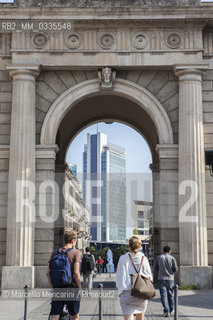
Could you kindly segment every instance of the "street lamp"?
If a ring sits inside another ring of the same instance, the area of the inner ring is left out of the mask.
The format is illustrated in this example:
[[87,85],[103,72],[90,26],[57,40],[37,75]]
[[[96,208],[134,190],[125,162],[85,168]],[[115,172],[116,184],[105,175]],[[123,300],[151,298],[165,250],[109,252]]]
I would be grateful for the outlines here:
[[213,150],[205,150],[205,161],[206,165],[210,166],[209,167],[210,174],[213,178]]

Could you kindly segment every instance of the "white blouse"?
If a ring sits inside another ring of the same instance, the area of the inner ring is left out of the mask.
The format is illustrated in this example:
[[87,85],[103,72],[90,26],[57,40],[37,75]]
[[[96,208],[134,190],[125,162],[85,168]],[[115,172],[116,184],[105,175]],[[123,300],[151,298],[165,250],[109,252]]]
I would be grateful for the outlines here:
[[153,278],[152,274],[148,260],[143,253],[139,252],[135,255],[131,252],[121,256],[118,263],[117,267],[116,276],[116,286],[118,290],[118,294],[120,295],[124,290],[131,290],[131,278],[130,274],[134,274],[137,272],[136,271],[133,266],[129,256],[129,253],[137,270],[139,269],[141,262],[142,256],[144,256],[143,261],[142,267],[140,272],[144,277],[149,278],[150,278],[152,282]]

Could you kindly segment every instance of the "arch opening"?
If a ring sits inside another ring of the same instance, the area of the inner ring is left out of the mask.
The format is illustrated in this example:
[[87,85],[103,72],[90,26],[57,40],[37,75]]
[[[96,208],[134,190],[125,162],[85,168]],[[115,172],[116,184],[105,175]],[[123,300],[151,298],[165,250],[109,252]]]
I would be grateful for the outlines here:
[[[152,161],[152,156],[147,142],[142,137],[140,133],[130,126],[116,121],[112,124],[100,122],[96,125],[90,125],[77,134],[70,145],[68,154],[66,158],[68,166],[72,173],[79,181],[82,188],[82,199],[87,204],[91,211],[90,221],[93,221],[91,230],[92,240],[90,244],[102,248],[111,245],[118,246],[122,244],[125,245],[126,239],[132,236],[133,232],[137,232],[143,243],[144,250],[148,255],[149,247],[153,249],[152,238],[149,232],[149,221],[148,217],[151,212],[153,204],[152,187],[152,174],[149,169],[149,165]],[[93,206],[93,200],[96,200],[94,193],[88,191],[93,184],[100,179],[102,183],[100,190],[101,207],[99,209]],[[94,224],[94,218],[97,215],[103,218],[101,226]],[[87,166],[91,167],[92,173],[89,170],[86,174]],[[94,159],[92,164],[89,159]],[[142,213],[145,209],[145,213],[142,217]],[[95,167],[97,171],[93,171]]]
[[101,121],[106,122],[119,122],[127,125],[131,127],[141,134],[145,139],[151,151],[153,162],[158,162],[158,156],[156,152],[155,147],[159,142],[158,134],[154,123],[147,113],[143,110],[135,103],[123,97],[110,95],[98,95],[83,100],[76,104],[66,115],[60,124],[56,138],[56,142],[59,147],[59,151],[57,154],[57,164],[64,164],[65,162],[67,150],[71,142],[80,131],[93,123],[97,123]]

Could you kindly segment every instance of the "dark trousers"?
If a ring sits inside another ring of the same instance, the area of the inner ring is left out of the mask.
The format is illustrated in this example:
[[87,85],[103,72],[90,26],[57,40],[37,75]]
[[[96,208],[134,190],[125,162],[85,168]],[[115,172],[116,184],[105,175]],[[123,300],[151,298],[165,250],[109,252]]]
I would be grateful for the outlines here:
[[101,274],[101,270],[102,266],[101,264],[98,264],[97,267],[98,274]]

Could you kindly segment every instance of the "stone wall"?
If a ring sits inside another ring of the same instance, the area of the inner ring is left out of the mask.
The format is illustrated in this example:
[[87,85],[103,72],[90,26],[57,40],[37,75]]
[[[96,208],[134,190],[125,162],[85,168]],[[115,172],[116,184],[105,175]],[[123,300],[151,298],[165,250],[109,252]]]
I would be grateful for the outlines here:
[[36,143],[39,144],[40,142],[40,134],[43,122],[46,115],[49,109],[55,100],[65,91],[69,88],[83,81],[96,78],[97,76],[97,72],[87,71],[89,72],[77,71],[46,71],[41,73],[37,80],[37,84],[36,107]]
[[6,264],[6,237],[7,215],[7,204],[8,198],[7,194],[8,190],[8,180],[9,158],[9,148],[6,147],[10,144],[10,128],[11,112],[12,90],[12,86],[11,79],[8,72],[5,68],[6,60],[5,63],[0,61],[0,150],[0,211],[0,267]]
[[[205,149],[213,149],[213,70],[210,70],[204,75],[203,80],[203,110],[204,132],[204,137]],[[208,167],[206,167],[206,187],[207,209],[207,213],[208,235],[208,243],[209,261],[209,265],[213,265],[213,179],[210,175]]]
[[5,70],[5,66],[0,64],[0,126],[0,145],[9,145],[10,143],[10,124],[11,116],[12,96],[12,84],[10,76],[7,70]]
[[130,71],[129,72],[123,71],[118,71],[117,76],[134,82],[150,91],[161,103],[165,109],[171,122],[173,130],[174,136],[174,144],[178,143],[178,116],[179,94],[179,88],[177,79],[172,71],[159,71]]

